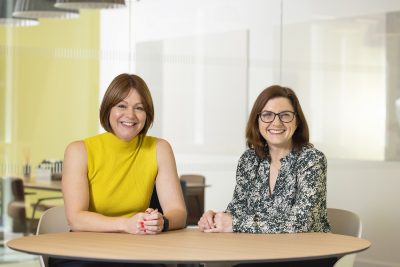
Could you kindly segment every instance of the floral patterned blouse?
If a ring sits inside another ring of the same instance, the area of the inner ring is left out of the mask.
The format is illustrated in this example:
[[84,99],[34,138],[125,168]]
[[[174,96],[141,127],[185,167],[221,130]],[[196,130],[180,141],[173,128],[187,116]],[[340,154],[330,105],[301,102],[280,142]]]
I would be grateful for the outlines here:
[[330,232],[330,226],[327,218],[326,199],[326,182],[327,162],[323,153],[314,148],[304,148],[299,152],[293,151],[281,160],[281,165],[272,196],[269,192],[269,178],[270,164],[268,159],[260,159],[256,154],[254,149],[249,149],[244,152],[240,159],[237,167],[236,184],[232,201],[228,205],[226,212],[230,212],[233,220],[233,232],[260,233],[283,233],[306,232]]

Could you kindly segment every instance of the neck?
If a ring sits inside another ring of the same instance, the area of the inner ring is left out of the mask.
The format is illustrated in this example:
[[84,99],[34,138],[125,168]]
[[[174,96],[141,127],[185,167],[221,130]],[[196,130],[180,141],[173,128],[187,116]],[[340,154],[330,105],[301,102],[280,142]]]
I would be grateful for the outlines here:
[[272,147],[274,146],[270,147],[269,148],[269,153],[271,158],[271,162],[279,162],[281,158],[285,157],[286,156],[291,152],[292,148],[291,146],[286,148],[276,147]]

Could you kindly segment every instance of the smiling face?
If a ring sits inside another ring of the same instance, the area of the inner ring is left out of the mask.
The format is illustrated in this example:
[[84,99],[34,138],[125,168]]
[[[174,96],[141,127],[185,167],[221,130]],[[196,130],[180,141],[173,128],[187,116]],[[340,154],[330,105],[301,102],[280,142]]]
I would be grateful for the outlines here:
[[109,119],[112,130],[115,135],[122,140],[129,141],[136,137],[142,130],[145,124],[146,120],[146,112],[145,112],[141,97],[136,89],[131,89],[128,95],[121,101],[111,108]]
[[[263,122],[259,116],[258,121],[258,127],[261,134],[266,141],[270,149],[276,148],[290,150],[292,149],[292,137],[297,127],[296,115],[291,122],[284,123],[280,120],[278,115],[276,115],[273,121],[268,123]],[[270,112],[279,113],[286,111],[294,112],[294,109],[289,99],[282,97],[277,97],[269,100],[261,111],[261,113],[268,111]]]

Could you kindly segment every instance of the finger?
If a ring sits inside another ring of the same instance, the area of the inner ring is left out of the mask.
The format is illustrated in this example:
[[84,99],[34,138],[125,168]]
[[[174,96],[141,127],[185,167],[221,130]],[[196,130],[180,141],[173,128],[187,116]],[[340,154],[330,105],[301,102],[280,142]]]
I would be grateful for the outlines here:
[[159,213],[155,213],[151,214],[148,214],[144,219],[145,222],[148,222],[149,225],[156,224],[154,223],[158,224],[162,224],[164,222],[163,219],[162,215]]
[[152,220],[144,220],[144,225],[149,226],[159,226],[163,225],[163,221],[160,219],[156,219]]
[[206,222],[209,228],[214,228],[214,223],[215,223],[214,219],[214,215],[210,216],[207,216],[206,218]]
[[137,223],[136,228],[137,226],[137,229],[141,230],[145,229],[144,221],[143,220],[139,220]]
[[199,230],[202,231],[205,229],[206,229],[206,225],[201,221],[198,222]]
[[144,227],[142,228],[138,227],[131,233],[136,234],[145,234],[145,228]]
[[200,218],[198,222],[197,223],[197,224],[201,231],[201,227],[202,228],[204,224],[202,220],[202,218]]
[[146,226],[145,228],[146,232],[153,232],[157,233],[162,231],[162,226],[156,225],[154,226]]
[[141,234],[142,235],[146,234],[146,230],[142,229],[139,229],[137,232],[137,234]]
[[221,232],[221,229],[217,228],[212,228],[210,229],[204,230],[205,233],[217,233]]
[[206,222],[201,224],[202,230],[212,229],[213,227],[212,225],[211,227],[207,221],[204,221]]
[[160,232],[152,231],[146,231],[146,233],[144,234],[149,235],[153,235],[158,234],[161,232],[159,231]]
[[145,213],[149,214],[155,210],[151,208],[149,208],[145,210]]

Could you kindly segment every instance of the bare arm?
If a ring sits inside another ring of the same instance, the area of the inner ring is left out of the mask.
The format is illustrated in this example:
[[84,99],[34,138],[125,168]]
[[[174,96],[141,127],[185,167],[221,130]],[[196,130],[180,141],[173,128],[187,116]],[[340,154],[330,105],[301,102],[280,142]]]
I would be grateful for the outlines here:
[[140,226],[140,222],[146,214],[142,213],[139,213],[130,218],[109,217],[93,212],[88,211],[89,205],[89,188],[87,176],[88,167],[86,146],[83,141],[77,141],[70,144],[66,149],[64,157],[63,175],[62,182],[62,190],[63,192],[67,218],[70,226],[73,231],[117,232],[126,232],[136,234],[141,233]]
[[187,213],[183,196],[177,172],[174,155],[171,147],[167,141],[158,138],[157,143],[157,151],[158,173],[156,179],[156,185],[158,197],[165,216],[169,219],[169,229],[176,229],[185,228]]

